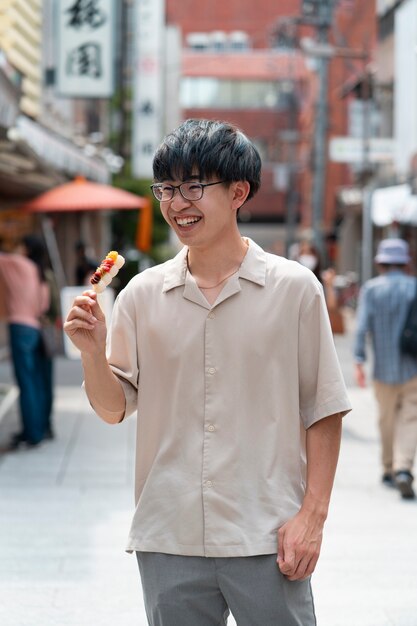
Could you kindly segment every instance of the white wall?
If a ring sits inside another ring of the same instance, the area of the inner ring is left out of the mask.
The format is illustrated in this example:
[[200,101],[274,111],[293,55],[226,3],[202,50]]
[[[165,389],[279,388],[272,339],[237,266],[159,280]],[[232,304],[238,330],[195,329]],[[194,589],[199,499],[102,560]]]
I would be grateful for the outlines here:
[[396,9],[394,29],[395,39],[394,49],[395,53],[394,66],[395,71],[394,80],[394,134],[396,141],[396,154],[395,163],[397,171],[400,175],[406,174],[409,169],[410,158],[417,152],[417,0],[406,0]]
[[165,32],[165,60],[164,72],[165,98],[163,131],[164,135],[170,132],[179,125],[181,118],[180,104],[179,100],[181,68],[181,30],[176,26],[167,24]]

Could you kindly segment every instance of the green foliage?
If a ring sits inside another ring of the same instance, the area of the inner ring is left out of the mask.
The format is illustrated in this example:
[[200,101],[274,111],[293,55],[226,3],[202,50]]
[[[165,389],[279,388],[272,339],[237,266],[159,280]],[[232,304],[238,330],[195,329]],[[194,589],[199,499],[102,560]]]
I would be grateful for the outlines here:
[[[172,256],[168,244],[169,227],[163,218],[159,209],[159,205],[154,199],[150,190],[151,180],[137,179],[125,176],[115,176],[113,180],[113,185],[120,188],[142,197],[148,197],[152,200],[153,216],[152,247],[148,254],[154,262],[159,263],[164,261]],[[117,249],[135,248],[135,242],[138,219],[138,211],[124,211],[115,211],[112,217],[112,230],[113,240],[112,244]]]

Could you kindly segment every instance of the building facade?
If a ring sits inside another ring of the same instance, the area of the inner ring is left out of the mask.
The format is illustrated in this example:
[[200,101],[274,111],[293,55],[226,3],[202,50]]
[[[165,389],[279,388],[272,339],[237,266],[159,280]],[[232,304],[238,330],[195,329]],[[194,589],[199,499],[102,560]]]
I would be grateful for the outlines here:
[[[309,24],[303,14],[304,2],[291,0],[278,3],[268,0],[254,3],[250,0],[224,2],[213,0],[196,12],[190,0],[179,3],[174,0],[164,0],[166,30],[176,32],[177,50],[166,39],[164,61],[165,72],[164,81],[166,92],[164,133],[171,129],[176,118],[201,117],[225,119],[239,126],[256,144],[263,159],[263,177],[260,192],[241,212],[241,230],[258,237],[261,243],[281,253],[285,253],[293,241],[303,236],[312,237],[314,183],[318,167],[315,159],[316,124],[319,105],[319,78],[317,57],[305,51],[301,42],[308,37],[310,41],[318,37],[315,25]],[[375,1],[345,0],[333,4],[333,22],[329,31],[330,43],[337,51],[329,60],[329,80],[327,102],[327,126],[326,145],[333,136],[349,136],[351,119],[359,106],[349,102],[353,99],[342,97],[343,87],[374,58],[376,34]],[[340,209],[339,193],[354,184],[355,173],[348,163],[336,163],[327,158],[326,148],[321,230],[326,243],[325,262],[338,263],[335,243],[339,240],[341,223],[346,216]],[[339,50],[363,51],[363,58],[357,59],[339,56]],[[177,111],[172,120],[167,121],[173,108]]]
[[[340,235],[343,264],[357,270],[362,281],[374,274],[373,258],[379,239],[389,236],[401,236],[409,240],[414,258],[417,258],[417,241],[415,227],[417,223],[417,72],[415,51],[417,43],[417,0],[377,0],[376,2],[358,3],[357,9],[349,19],[340,20],[340,31],[351,47],[365,49],[368,55],[362,60],[350,60],[344,64],[347,71],[341,95],[347,104],[345,126],[347,135],[368,147],[366,158],[359,162],[333,166],[344,169],[349,184],[339,188],[336,200],[341,219]],[[378,140],[385,149],[380,154],[375,150]]]
[[36,117],[40,114],[41,104],[42,74],[41,67],[42,11],[42,0],[4,0],[0,5],[0,47],[10,65],[16,70],[21,89],[19,107],[22,112],[31,117]]
[[308,177],[310,136],[304,131],[305,110],[312,101],[315,79],[297,45],[293,27],[288,22],[288,18],[300,15],[300,3],[289,0],[278,3],[268,0],[254,3],[250,0],[212,1],[196,12],[191,1],[178,2],[166,0],[166,23],[168,28],[177,30],[180,48],[180,70],[178,78],[179,118],[199,117],[226,120],[235,124],[245,132],[257,146],[263,161],[262,186],[256,197],[242,209],[240,216],[242,232],[252,234],[264,245],[281,253],[285,250],[302,222],[308,221],[309,202],[303,194],[304,178]]
[[[115,157],[106,145],[109,133],[108,99],[59,97],[56,87],[57,51],[59,42],[56,35],[57,12],[64,4],[53,0],[5,0],[0,3],[0,236],[9,249],[25,232],[41,231],[46,222],[44,215],[34,216],[21,209],[24,202],[51,188],[80,176],[98,182],[106,183],[110,181],[112,168],[109,159]],[[61,256],[61,265],[67,268],[66,282],[73,285],[74,243],[83,238],[98,258],[108,246],[109,237],[108,214],[101,212],[70,212],[65,214],[49,214],[50,220]]]

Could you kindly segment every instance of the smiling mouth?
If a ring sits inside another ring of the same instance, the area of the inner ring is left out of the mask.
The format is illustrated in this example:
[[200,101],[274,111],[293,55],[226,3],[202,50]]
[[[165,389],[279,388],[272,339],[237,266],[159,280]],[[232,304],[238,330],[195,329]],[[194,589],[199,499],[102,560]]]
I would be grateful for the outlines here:
[[183,227],[189,226],[200,221],[203,218],[199,217],[193,217],[189,216],[191,217],[175,217],[174,219],[178,226]]

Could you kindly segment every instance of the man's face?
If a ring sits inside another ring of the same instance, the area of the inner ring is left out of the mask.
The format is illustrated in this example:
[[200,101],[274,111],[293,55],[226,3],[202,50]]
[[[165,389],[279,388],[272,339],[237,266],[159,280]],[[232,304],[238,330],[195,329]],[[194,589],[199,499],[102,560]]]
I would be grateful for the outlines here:
[[[186,182],[196,184],[201,183],[210,185],[202,188],[203,194],[200,200],[191,200],[184,198],[179,189],[175,188],[174,197],[170,200],[164,200],[160,202],[161,211],[164,218],[174,230],[182,243],[189,246],[209,245],[213,241],[218,242],[219,238],[226,236],[232,229],[236,228],[236,210],[233,190],[237,183],[227,184],[223,183],[215,184],[219,179],[201,180],[197,177],[184,181],[175,180],[162,182],[166,186],[176,186]],[[182,188],[183,194],[193,196],[193,185]]]

